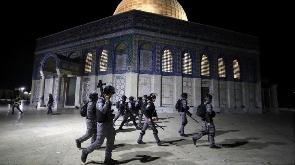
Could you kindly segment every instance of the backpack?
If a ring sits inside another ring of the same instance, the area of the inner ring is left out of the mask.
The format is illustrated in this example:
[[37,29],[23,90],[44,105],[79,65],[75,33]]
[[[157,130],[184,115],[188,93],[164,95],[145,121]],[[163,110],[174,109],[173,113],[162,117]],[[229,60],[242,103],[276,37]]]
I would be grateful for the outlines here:
[[204,117],[205,117],[207,109],[206,108],[206,104],[200,104],[197,108],[197,110],[196,115],[203,118]]
[[87,115],[87,108],[88,102],[86,102],[80,109],[80,114],[82,117],[86,117]]
[[179,111],[181,108],[181,99],[179,99],[175,105],[175,109]]

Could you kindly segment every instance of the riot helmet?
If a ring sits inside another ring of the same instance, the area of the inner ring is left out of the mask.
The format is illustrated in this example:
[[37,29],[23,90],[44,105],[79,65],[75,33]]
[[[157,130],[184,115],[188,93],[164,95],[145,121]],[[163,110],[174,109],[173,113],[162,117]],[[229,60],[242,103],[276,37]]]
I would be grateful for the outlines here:
[[138,100],[142,100],[142,97],[138,97]]
[[143,98],[146,99],[147,99],[147,95],[143,95]]
[[183,98],[187,98],[188,94],[187,96],[187,93],[182,93],[181,96]]
[[129,98],[130,101],[133,101],[134,99],[133,95],[132,97],[131,95]]
[[98,96],[98,93],[95,91],[94,91],[89,94],[89,98],[92,99]]
[[103,91],[104,94],[114,94],[115,92],[115,88],[113,86],[109,85],[105,87]]
[[127,101],[126,100],[127,97],[124,95],[122,95],[121,98],[123,101]]
[[151,93],[148,98],[149,100],[156,99],[156,95],[153,93]]
[[208,94],[205,95],[205,100],[210,100],[211,102],[212,98],[212,95],[208,93]]

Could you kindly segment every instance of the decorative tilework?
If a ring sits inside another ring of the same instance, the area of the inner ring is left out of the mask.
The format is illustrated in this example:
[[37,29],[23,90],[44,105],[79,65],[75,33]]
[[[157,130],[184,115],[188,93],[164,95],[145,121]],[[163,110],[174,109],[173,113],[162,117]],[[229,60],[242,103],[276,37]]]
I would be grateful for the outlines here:
[[127,54],[122,54],[120,55],[116,55],[116,71],[125,70],[127,69],[126,62]]
[[89,99],[89,97],[88,97],[90,93],[89,89],[90,91],[90,78],[86,77],[87,78],[83,78],[82,83],[82,98],[81,96],[82,102],[90,100]]
[[115,98],[115,102],[120,101],[122,96],[125,95],[126,78],[124,75],[123,75],[116,75],[115,78],[115,87],[116,93]]
[[193,79],[191,78],[183,77],[183,93],[187,93],[188,94],[188,98],[187,101],[189,106],[195,105],[193,103],[192,97],[193,99],[193,89],[192,85],[193,83]]
[[40,86],[40,84],[41,80],[35,80],[34,93],[32,101],[34,102],[38,102],[39,100]]
[[140,70],[143,71],[152,71],[152,51],[150,50],[140,50]]

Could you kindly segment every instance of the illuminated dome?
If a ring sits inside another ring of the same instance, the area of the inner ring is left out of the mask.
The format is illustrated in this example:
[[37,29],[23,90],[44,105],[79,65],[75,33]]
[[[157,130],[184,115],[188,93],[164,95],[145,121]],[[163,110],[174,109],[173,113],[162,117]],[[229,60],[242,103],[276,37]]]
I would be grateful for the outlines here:
[[170,17],[187,21],[188,20],[185,12],[182,7],[178,2],[177,0],[122,0],[120,4],[117,7],[113,15],[114,15],[129,11],[134,9],[161,15]]

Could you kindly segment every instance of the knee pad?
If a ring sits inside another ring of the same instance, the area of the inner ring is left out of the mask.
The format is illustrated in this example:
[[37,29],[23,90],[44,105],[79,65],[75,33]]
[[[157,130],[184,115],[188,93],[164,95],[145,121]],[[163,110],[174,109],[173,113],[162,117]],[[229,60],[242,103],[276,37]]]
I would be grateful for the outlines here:
[[182,122],[182,124],[184,127],[187,123],[188,122]]
[[207,131],[203,130],[199,132],[203,135],[206,135],[207,133]]
[[153,134],[158,134],[158,130],[156,129],[154,129],[153,132]]

